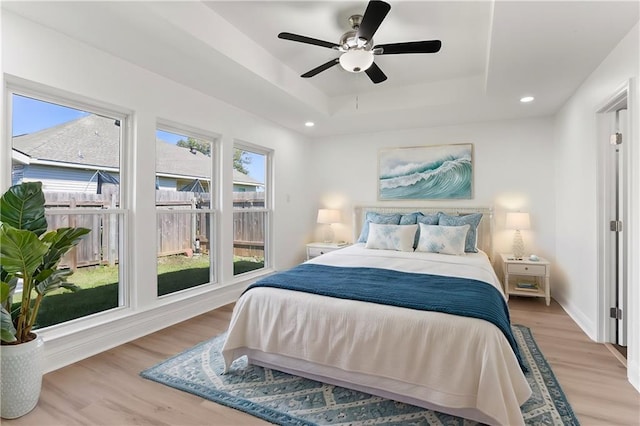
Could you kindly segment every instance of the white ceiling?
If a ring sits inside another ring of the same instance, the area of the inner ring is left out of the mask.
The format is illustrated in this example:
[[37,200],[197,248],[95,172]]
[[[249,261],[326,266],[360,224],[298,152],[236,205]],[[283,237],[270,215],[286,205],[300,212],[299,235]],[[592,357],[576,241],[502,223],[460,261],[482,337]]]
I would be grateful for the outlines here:
[[[336,66],[308,80],[298,76],[339,55],[330,49],[278,39],[276,34],[285,31],[333,42],[349,29],[347,17],[365,12],[367,1],[220,1],[196,2],[2,2],[2,8],[22,15],[148,69],[311,137],[513,118],[550,115],[555,112],[639,20],[640,3],[635,1],[390,1],[391,9],[374,37],[375,44],[437,39],[442,40],[442,50],[435,54],[376,56],[376,63],[389,78],[376,86],[363,74],[351,74]],[[526,94],[537,97],[533,103],[521,104],[518,99]],[[308,119],[317,123],[311,130],[303,126]]]
[[[409,41],[438,39],[443,40],[445,48],[438,54],[429,54],[397,56],[376,56],[376,62],[390,78],[383,85],[376,88],[365,74],[351,75],[338,66],[308,81],[331,98],[383,89],[396,89],[402,86],[482,75],[485,67],[488,36],[490,27],[492,3],[486,2],[396,2],[374,37],[375,44]],[[206,2],[208,6],[249,37],[268,51],[278,60],[300,74],[339,56],[339,52],[330,49],[281,40],[276,37],[279,32],[286,31],[336,43],[342,34],[351,29],[347,18],[354,14],[363,14],[367,1],[345,2],[257,2]]]

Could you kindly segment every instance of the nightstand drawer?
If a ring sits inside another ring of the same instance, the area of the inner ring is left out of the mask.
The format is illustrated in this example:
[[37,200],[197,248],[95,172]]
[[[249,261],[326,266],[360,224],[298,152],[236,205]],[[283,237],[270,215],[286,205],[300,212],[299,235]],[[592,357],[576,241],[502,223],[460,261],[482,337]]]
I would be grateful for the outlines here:
[[535,275],[540,276],[544,276],[546,273],[546,265],[536,265],[514,264],[507,264],[507,272],[510,274]]
[[314,242],[306,245],[307,256],[307,260],[317,257],[322,255],[348,246],[348,244],[344,243],[326,243]]
[[311,258],[319,256],[334,250],[336,249],[326,248],[322,248],[310,247],[306,250],[308,250],[308,257]]

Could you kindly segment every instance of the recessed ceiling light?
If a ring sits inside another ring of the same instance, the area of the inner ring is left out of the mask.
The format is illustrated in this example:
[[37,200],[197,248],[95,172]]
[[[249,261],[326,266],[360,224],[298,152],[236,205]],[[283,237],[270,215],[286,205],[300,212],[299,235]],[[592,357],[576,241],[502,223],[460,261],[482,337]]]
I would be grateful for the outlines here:
[[308,121],[306,123],[305,121],[305,126],[308,127],[312,127],[316,124],[314,122]]
[[524,103],[528,103],[533,101],[534,99],[534,97],[532,96],[525,96],[520,99],[520,102]]

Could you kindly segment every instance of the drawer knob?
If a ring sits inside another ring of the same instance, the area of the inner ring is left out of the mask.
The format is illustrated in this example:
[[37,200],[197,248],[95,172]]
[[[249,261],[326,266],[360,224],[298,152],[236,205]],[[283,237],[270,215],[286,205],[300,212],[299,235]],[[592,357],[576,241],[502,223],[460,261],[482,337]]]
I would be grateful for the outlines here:
[[528,267],[523,268],[526,270],[528,270]]
[[320,251],[320,254],[324,254],[324,251]]

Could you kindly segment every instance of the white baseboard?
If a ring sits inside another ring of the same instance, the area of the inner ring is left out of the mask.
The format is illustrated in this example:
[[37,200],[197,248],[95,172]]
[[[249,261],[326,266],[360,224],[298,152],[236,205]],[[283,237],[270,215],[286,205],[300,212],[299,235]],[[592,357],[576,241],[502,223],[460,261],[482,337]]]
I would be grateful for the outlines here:
[[595,323],[590,319],[580,310],[572,304],[567,301],[562,295],[554,294],[553,297],[561,306],[573,320],[583,331],[589,338],[596,342],[597,342],[597,328]]
[[45,342],[45,360],[43,368],[44,373],[52,371],[66,366],[151,333],[236,301],[246,287],[246,283],[240,283],[219,288],[214,291],[191,298],[132,314],[63,336],[47,337],[46,331],[42,331]]
[[628,380],[640,394],[640,367],[637,361],[632,361],[628,363],[627,368]]
[[[554,295],[554,299],[560,304],[567,313],[585,333],[591,339],[596,342],[598,342],[597,337],[596,325],[584,315],[580,310],[576,309],[574,305],[567,303],[560,295]],[[629,381],[640,394],[640,367],[636,358],[635,360],[627,359],[627,377]]]

